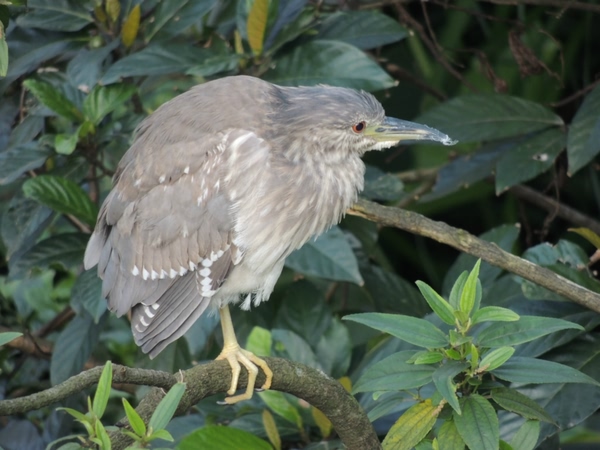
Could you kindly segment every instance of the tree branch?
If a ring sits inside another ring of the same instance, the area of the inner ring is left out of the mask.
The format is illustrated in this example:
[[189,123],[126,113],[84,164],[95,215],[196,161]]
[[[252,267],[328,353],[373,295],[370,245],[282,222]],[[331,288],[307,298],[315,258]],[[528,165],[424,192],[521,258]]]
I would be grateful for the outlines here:
[[380,205],[361,198],[348,213],[359,216],[383,225],[395,227],[412,233],[430,238],[453,247],[464,252],[478,257],[487,262],[524,278],[561,295],[583,306],[600,313],[600,295],[585,288],[553,272],[503,250],[495,244],[480,239],[463,230],[452,227],[442,222],[434,221],[414,212]]
[[[274,373],[272,389],[289,393],[306,401],[323,412],[328,417],[340,438],[349,450],[381,449],[378,438],[368,418],[355,399],[336,381],[321,372],[304,365],[278,358],[264,358]],[[228,390],[231,380],[231,369],[226,361],[215,361],[197,366],[183,372],[183,379],[188,385],[176,414],[182,414],[206,397]],[[103,368],[96,367],[73,377],[59,385],[42,392],[22,398],[0,401],[0,416],[18,414],[50,405],[93,385],[98,381]],[[135,369],[113,364],[113,383],[124,383],[155,386],[142,400],[136,409],[143,419],[147,422],[167,390],[176,382],[179,377],[165,372],[141,369]],[[132,442],[126,435],[117,432],[110,434],[114,449],[122,449]],[[238,386],[242,390],[247,385],[247,372],[243,368]],[[264,381],[264,374],[260,371],[256,385],[261,385]],[[125,417],[118,424],[128,427]]]

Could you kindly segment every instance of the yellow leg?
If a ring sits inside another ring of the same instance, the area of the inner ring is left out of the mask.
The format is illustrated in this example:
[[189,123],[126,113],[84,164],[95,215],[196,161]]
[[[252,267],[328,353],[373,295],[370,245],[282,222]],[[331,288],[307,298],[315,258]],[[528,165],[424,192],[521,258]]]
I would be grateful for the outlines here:
[[[225,402],[229,404],[233,404],[243,400],[247,400],[252,397],[259,367],[265,372],[266,380],[261,389],[270,389],[273,373],[264,360],[260,359],[251,352],[241,348],[236,338],[228,306],[224,306],[219,310],[224,340],[224,344],[222,352],[215,360],[221,360],[226,359],[230,364],[232,371],[232,380],[230,389],[227,391],[230,396],[225,398]],[[236,392],[241,368],[240,364],[244,366],[248,372],[248,383],[245,393],[235,396],[232,395]]]

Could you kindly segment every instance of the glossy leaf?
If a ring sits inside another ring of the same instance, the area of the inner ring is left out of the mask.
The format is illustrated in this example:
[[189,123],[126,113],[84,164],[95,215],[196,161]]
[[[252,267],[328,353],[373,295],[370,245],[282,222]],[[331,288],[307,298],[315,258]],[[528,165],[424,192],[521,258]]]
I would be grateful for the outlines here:
[[248,14],[247,25],[247,32],[248,42],[254,54],[258,55],[262,54],[269,11],[269,0],[254,0]]
[[526,450],[533,450],[536,446],[540,432],[540,422],[536,420],[528,420],[521,426],[517,432],[513,437],[510,442],[513,449]]
[[510,187],[523,182],[528,181],[546,171],[553,166],[556,159],[566,145],[566,135],[560,128],[551,128],[515,144],[513,148],[503,154],[498,161],[496,168],[496,176],[495,181],[496,193],[499,194]]
[[465,270],[459,276],[454,283],[451,290],[449,297],[449,303],[454,310],[460,310],[460,300],[464,286],[469,276],[469,272]]
[[97,419],[102,417],[107,406],[112,386],[112,380],[113,374],[111,361],[107,361],[100,376],[92,404],[92,409]]
[[258,395],[265,404],[276,414],[294,425],[299,429],[301,429],[303,425],[302,417],[297,409],[287,398],[282,392],[268,390],[263,392],[258,393]]
[[429,348],[434,348],[445,347],[448,343],[446,335],[431,323],[423,319],[407,316],[379,313],[366,313],[362,314],[347,315],[342,319],[354,321],[392,335],[402,340],[417,346]]
[[276,351],[293,360],[317,369],[322,370],[320,363],[317,359],[314,352],[306,340],[294,332],[289,330],[279,329],[273,329],[271,334],[274,342],[273,346]]
[[51,153],[48,149],[40,147],[38,143],[35,142],[14,147],[4,152],[0,153],[0,185],[7,184],[16,180],[28,171],[36,169],[45,163]]
[[454,378],[469,367],[468,363],[456,361],[449,361],[436,369],[432,376],[433,381],[438,391],[442,396],[455,411],[460,414],[461,410],[456,392],[456,386],[454,382]]
[[458,140],[462,143],[488,141],[523,135],[554,126],[559,127],[563,125],[563,121],[559,116],[540,104],[517,97],[495,94],[470,94],[454,98],[428,111],[415,120],[438,129]]
[[501,366],[508,360],[511,358],[515,351],[514,347],[507,346],[503,346],[495,349],[485,354],[481,360],[479,364],[479,370],[484,371],[491,371]]
[[[144,35],[146,43],[151,41],[168,23],[172,22],[175,17],[180,16],[182,7],[189,1],[185,0],[172,0],[168,2],[159,2],[153,12],[152,19],[147,25]],[[201,1],[197,1],[196,3],[204,3]]]
[[515,356],[508,361],[501,367],[492,371],[495,376],[504,380],[519,383],[581,383],[592,384],[600,386],[600,383],[581,372],[571,367],[565,365],[550,361],[526,357],[519,357]]
[[245,348],[247,350],[259,357],[263,357],[270,356],[271,352],[272,339],[270,331],[266,329],[261,327],[255,326],[250,333],[247,340]]
[[17,332],[2,332],[4,333],[0,333],[0,346],[3,346],[24,334]]
[[472,310],[477,311],[478,307],[477,288],[479,272],[481,260],[478,260],[466,279],[460,298],[459,303],[460,310],[466,314],[471,314]]
[[440,362],[444,359],[444,354],[437,352],[426,351],[417,353],[415,357],[411,358],[410,362],[417,365],[422,364],[434,364]]
[[96,268],[82,272],[78,277],[73,286],[71,294],[71,306],[79,315],[86,311],[97,324],[107,308],[107,304],[106,300],[102,295],[102,280],[98,277]]
[[168,393],[163,398],[157,406],[148,423],[148,427],[156,430],[164,429],[172,418],[186,389],[186,383],[178,382],[170,388]]
[[464,450],[465,445],[464,441],[460,435],[453,420],[446,420],[441,426],[438,431],[437,435],[439,446],[439,450]]
[[334,13],[325,19],[321,25],[317,39],[327,39],[345,42],[361,49],[366,50],[378,47],[402,40],[407,36],[407,32],[397,21],[386,15],[378,11],[344,11]]
[[348,44],[336,41],[315,40],[296,47],[289,53],[281,57],[276,64],[275,68],[265,73],[265,79],[273,83],[288,86],[312,86],[320,84],[326,84],[372,91],[393,87],[394,83],[387,73],[376,63],[369,58],[363,52]]
[[132,46],[137,36],[140,24],[141,10],[139,3],[133,7],[130,12],[126,19],[123,23],[121,31],[121,39],[125,47],[128,48]]
[[587,228],[570,228],[569,231],[573,232],[578,234],[584,238],[598,249],[600,249],[600,236],[591,230]]
[[74,182],[62,177],[51,175],[40,175],[25,182],[23,186],[23,191],[27,197],[35,200],[47,206],[60,213],[73,215],[87,224],[91,226],[95,225],[96,219],[98,212],[97,206],[92,202],[86,192]]
[[521,344],[560,330],[570,329],[583,330],[580,325],[560,319],[546,317],[526,316],[521,316],[519,320],[514,322],[494,323],[480,332],[476,337],[477,341],[481,346],[488,347],[494,347],[511,346]]
[[248,432],[228,426],[207,426],[198,429],[181,440],[178,446],[178,450],[216,449],[223,450],[236,450],[240,449],[249,450],[272,450],[271,445],[265,441]]
[[23,84],[41,103],[59,115],[73,122],[78,122],[83,118],[80,110],[63,94],[50,84],[46,82],[32,79],[24,80]]
[[489,321],[496,322],[509,322],[518,321],[520,317],[518,314],[511,310],[506,308],[494,306],[490,306],[482,308],[473,314],[472,319],[472,323],[475,324]]
[[431,382],[433,374],[436,368],[431,365],[417,365],[405,362],[416,352],[412,351],[402,351],[389,356],[367,368],[353,387],[353,392],[396,391],[418,388]]
[[550,415],[536,402],[518,391],[510,388],[496,388],[491,390],[491,398],[500,406],[504,409],[520,415],[528,419],[542,421],[550,423],[554,423],[554,421]]
[[123,398],[122,401],[127,418],[131,427],[137,436],[146,436],[146,426],[143,420],[127,400],[128,399]]
[[83,110],[86,118],[97,126],[103,118],[130,99],[133,94],[137,91],[136,87],[132,85],[119,84],[110,86],[95,86],[84,101]]
[[58,134],[55,136],[54,145],[55,149],[58,154],[67,155],[72,154],[76,147],[78,140],[78,132],[68,134]]
[[446,323],[450,325],[454,325],[456,320],[454,316],[454,310],[446,300],[438,294],[435,290],[425,283],[421,281],[417,281],[416,283],[421,293],[436,315]]
[[490,402],[478,394],[472,394],[461,399],[460,403],[462,410],[462,414],[459,414],[454,410],[453,417],[458,432],[466,444],[470,449],[485,450],[499,450],[499,426],[497,414]]
[[578,110],[569,128],[567,143],[567,152],[569,164],[568,172],[571,177],[578,171],[592,160],[600,151],[600,87],[596,87],[591,93],[586,96],[583,103]]
[[437,406],[433,405],[431,399],[427,399],[410,407],[396,422],[390,429],[382,444],[384,450],[410,450],[422,440],[431,430],[437,419],[438,412],[436,412]]
[[346,374],[351,363],[352,349],[352,342],[347,326],[334,316],[328,328],[321,336],[316,346],[316,358],[320,361],[324,372],[335,378],[338,378]]
[[338,281],[349,281],[358,284],[363,284],[363,280],[358,267],[358,263],[347,239],[339,227],[334,226],[327,232],[319,237],[315,240],[310,240],[299,249],[286,258],[286,266],[300,273]]
[[17,23],[24,28],[38,28],[47,30],[66,31],[78,31],[93,22],[93,19],[85,6],[77,2],[71,2],[67,0],[54,0],[46,2],[29,2],[32,9],[17,18]]

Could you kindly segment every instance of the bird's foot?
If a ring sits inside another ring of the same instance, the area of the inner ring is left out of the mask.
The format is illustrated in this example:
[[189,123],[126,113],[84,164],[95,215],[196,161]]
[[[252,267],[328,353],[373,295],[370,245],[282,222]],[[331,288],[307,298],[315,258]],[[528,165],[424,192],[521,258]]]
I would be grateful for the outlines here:
[[[271,385],[273,374],[266,362],[249,351],[242,349],[237,343],[234,345],[226,345],[216,360],[227,360],[232,370],[232,377],[231,386],[227,393],[231,396],[224,399],[225,404],[234,404],[240,401],[247,400],[251,398],[253,394],[259,366],[265,374],[266,378],[265,382],[260,389],[262,390],[269,389]],[[241,369],[241,364],[248,370],[248,381],[246,391],[242,394],[233,396],[237,389],[239,377]]]

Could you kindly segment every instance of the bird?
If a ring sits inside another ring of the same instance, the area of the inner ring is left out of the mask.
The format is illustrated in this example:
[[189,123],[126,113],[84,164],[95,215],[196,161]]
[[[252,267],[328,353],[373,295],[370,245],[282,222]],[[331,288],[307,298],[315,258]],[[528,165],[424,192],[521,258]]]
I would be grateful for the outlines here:
[[[130,313],[132,334],[137,345],[153,359],[169,344],[181,337],[202,314],[218,311],[223,333],[223,349],[216,360],[227,360],[233,373],[226,403],[232,404],[252,397],[259,367],[267,378],[261,389],[269,389],[274,374],[263,359],[240,347],[235,334],[228,305],[237,303],[246,310],[269,299],[289,254],[340,221],[363,187],[365,166],[360,157],[369,150],[381,150],[406,141],[431,141],[449,145],[456,143],[444,133],[424,125],[387,117],[380,102],[370,93],[348,88],[328,86],[291,87],[279,86],[251,76],[239,75],[207,81],[161,105],[137,126],[132,143],[116,167],[112,190],[106,195],[85,252],[84,266],[87,270],[96,266],[108,308],[118,316]],[[245,392],[235,395],[242,365],[249,373]]]

